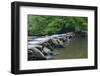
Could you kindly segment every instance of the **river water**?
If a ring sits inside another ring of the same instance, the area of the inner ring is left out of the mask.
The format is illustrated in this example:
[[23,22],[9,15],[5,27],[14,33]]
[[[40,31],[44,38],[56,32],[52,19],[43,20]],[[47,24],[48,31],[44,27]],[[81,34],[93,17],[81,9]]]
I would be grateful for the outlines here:
[[[49,59],[49,60],[56,60],[56,59],[80,59],[80,58],[88,58],[88,49],[87,49],[88,47],[87,46],[88,43],[87,43],[88,41],[87,41],[87,36],[86,37],[75,37],[71,39],[71,41],[70,42],[65,42],[64,48],[55,48],[55,51],[57,51],[59,54],[52,56],[52,58]],[[29,41],[32,39],[32,40],[36,38],[38,38],[33,36],[31,37],[31,39],[29,39]],[[30,38],[30,37],[29,38]]]
[[87,37],[79,37],[77,38],[73,38],[69,43],[65,43],[65,47],[63,48],[57,48],[56,51],[57,51],[61,54],[59,54],[55,56],[54,55],[52,59],[75,59],[84,58],[88,58],[88,54],[87,43],[88,45],[87,41]]

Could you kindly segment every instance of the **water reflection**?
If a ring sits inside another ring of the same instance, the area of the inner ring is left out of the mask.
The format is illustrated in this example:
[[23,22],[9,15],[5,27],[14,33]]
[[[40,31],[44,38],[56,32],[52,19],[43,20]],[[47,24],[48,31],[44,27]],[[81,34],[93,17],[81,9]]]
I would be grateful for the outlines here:
[[88,58],[88,54],[87,45],[88,44],[87,41],[88,43],[87,38],[87,34],[85,33],[86,34],[80,33],[79,33],[75,35],[70,36],[72,35],[67,35],[67,39],[64,35],[62,40],[62,36],[57,36],[56,34],[57,38],[53,37],[55,36],[51,37],[52,36],[48,37],[38,37],[38,38],[34,36],[28,37],[28,60],[48,60],[63,59],[75,59],[84,58]]
[[67,43],[66,43],[64,48],[55,48],[57,49],[55,50],[60,52],[60,54],[53,57],[52,59],[74,59],[83,58],[87,58],[88,56],[87,43],[87,37],[76,37],[74,38],[70,41]]

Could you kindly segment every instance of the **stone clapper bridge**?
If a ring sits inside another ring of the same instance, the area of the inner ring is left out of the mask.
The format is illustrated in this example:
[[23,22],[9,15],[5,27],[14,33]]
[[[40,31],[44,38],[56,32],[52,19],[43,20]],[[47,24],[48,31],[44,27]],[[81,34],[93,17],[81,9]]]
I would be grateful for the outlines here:
[[64,45],[67,41],[67,45],[70,41],[72,37],[73,38],[75,35],[75,33],[73,32],[67,32],[69,33],[62,34],[58,34],[49,36],[45,36],[33,39],[32,38],[28,38],[28,60],[46,60],[50,59],[55,55],[61,54],[59,52],[54,49],[57,48],[64,48]]

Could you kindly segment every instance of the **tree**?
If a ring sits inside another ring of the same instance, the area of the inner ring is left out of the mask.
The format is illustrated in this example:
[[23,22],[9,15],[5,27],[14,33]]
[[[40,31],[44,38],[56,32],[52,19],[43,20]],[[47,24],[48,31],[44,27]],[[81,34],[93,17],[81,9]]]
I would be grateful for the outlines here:
[[35,35],[39,36],[44,35],[49,35],[61,33],[65,33],[71,31],[79,31],[75,29],[78,28],[78,29],[83,31],[87,31],[87,26],[88,22],[87,21],[87,17],[82,17],[68,16],[39,16],[29,15],[28,18],[28,33],[29,37],[30,35],[34,36]]

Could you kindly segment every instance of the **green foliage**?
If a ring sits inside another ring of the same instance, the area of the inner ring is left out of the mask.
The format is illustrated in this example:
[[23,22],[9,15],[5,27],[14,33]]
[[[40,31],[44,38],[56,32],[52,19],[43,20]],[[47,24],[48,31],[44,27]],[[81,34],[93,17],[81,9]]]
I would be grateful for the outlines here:
[[87,21],[87,17],[82,17],[68,16],[39,16],[29,15],[28,18],[28,33],[29,37],[31,35],[38,35],[36,36],[40,35],[38,36],[43,35],[50,35],[60,33],[65,33],[71,31],[79,31],[79,30],[83,31],[87,31],[87,26],[88,22]]

